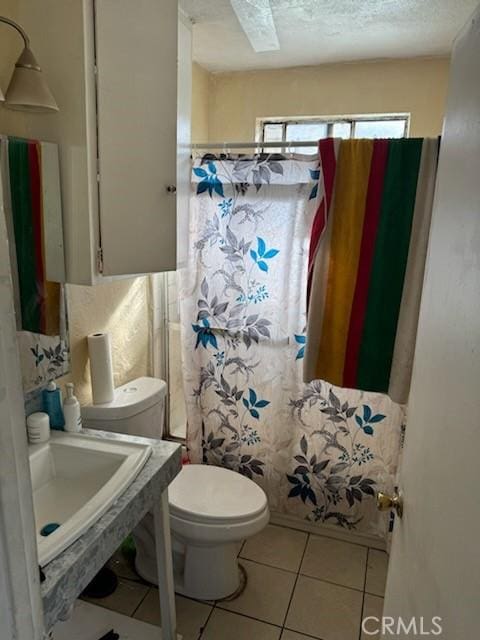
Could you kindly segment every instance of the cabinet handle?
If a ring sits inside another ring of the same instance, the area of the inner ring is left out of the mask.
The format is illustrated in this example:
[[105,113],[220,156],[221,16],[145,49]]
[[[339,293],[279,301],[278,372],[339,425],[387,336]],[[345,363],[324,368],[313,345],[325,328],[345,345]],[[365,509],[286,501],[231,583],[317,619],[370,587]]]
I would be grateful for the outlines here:
[[167,192],[172,194],[176,193],[177,190],[176,185],[172,184],[171,184],[166,187]]

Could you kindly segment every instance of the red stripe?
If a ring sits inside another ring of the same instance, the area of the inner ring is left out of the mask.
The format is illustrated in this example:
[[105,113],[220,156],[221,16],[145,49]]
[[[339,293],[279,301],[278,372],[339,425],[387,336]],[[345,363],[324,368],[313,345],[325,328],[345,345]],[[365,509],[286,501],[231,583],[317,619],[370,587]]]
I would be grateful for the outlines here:
[[361,340],[367,305],[368,291],[372,267],[376,239],[380,215],[385,173],[386,169],[389,141],[380,139],[374,141],[367,196],[359,264],[350,320],[346,351],[344,370],[344,387],[356,388],[356,381]]
[[30,183],[32,210],[32,222],[34,237],[34,251],[35,273],[37,296],[37,303],[40,308],[40,322],[41,332],[44,333],[46,329],[45,296],[45,270],[43,250],[43,235],[42,202],[40,164],[39,153],[35,142],[28,142],[28,148]]
[[335,146],[333,138],[319,140],[319,151],[321,175],[324,185],[324,195],[316,211],[312,225],[310,240],[308,268],[307,297],[307,309],[309,303],[314,262],[319,242],[325,228],[329,209],[331,202],[333,190],[336,167]]

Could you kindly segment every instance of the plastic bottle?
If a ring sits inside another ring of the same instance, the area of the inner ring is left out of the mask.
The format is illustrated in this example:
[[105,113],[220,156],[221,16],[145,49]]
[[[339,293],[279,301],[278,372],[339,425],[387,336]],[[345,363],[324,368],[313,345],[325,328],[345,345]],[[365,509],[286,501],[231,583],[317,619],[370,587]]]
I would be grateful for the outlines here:
[[50,437],[50,426],[48,413],[40,412],[36,412],[29,415],[26,420],[28,437],[30,444],[40,444],[48,441]]
[[72,432],[79,432],[82,428],[82,424],[80,404],[74,394],[74,387],[73,383],[66,383],[67,396],[63,404],[63,409],[65,420],[65,431]]
[[48,414],[50,421],[50,428],[56,430],[63,430],[65,423],[62,406],[61,392],[54,381],[50,381],[42,393],[44,412]]

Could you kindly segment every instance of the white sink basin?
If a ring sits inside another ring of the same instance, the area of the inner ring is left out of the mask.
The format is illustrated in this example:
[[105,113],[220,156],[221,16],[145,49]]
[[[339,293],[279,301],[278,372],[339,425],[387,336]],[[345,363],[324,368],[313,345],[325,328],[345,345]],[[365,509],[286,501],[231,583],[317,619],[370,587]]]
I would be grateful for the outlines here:
[[134,479],[146,462],[151,452],[149,445],[104,439],[82,434],[69,434],[60,432],[53,434],[49,442],[28,447],[32,482],[39,562],[42,567],[72,543],[106,511]]

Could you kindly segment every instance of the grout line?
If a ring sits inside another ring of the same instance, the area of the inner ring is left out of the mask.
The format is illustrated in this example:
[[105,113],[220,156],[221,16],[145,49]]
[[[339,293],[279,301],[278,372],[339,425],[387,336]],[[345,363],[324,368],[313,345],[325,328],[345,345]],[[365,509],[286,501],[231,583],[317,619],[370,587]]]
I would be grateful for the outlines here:
[[208,618],[203,627],[202,634],[198,639],[201,640],[201,639],[209,621],[214,609],[218,609],[223,612],[258,622],[265,625],[270,626],[277,629],[282,633],[284,628],[282,625],[269,622],[263,619],[258,618],[251,615],[234,611],[228,609],[224,609],[219,606],[214,606]]
[[296,634],[310,638],[313,640],[325,640],[327,639],[323,639],[318,636],[313,636],[310,634],[304,632],[300,632],[293,629],[287,627],[283,627],[282,631],[282,635],[284,631],[290,631]]
[[142,604],[149,594],[151,590],[151,586],[150,588],[148,588],[145,594],[137,606],[129,617],[134,618],[135,615]]
[[288,573],[292,574],[297,575],[299,571],[298,570],[292,570],[266,563],[256,560],[252,560],[249,558],[243,556],[239,556],[240,560],[256,564],[265,567],[271,568]]
[[300,575],[309,579],[318,581],[326,583],[331,585],[340,587],[354,591],[358,593],[364,593],[363,588],[354,587],[323,578],[316,577],[308,574],[300,573]]
[[378,593],[374,593],[370,591],[366,591],[365,589],[365,595],[369,595],[375,597],[380,598],[384,600],[385,596],[385,592],[384,591],[383,595],[379,595]]
[[290,609],[300,574],[300,570],[302,566],[306,551],[310,538],[310,534],[308,534],[306,539],[305,544],[299,565],[299,569],[298,569],[293,587],[283,621],[282,628],[285,628],[285,626]]
[[358,640],[361,640],[362,632],[362,623],[364,615],[365,597],[365,592],[367,576],[368,566],[368,562],[369,558],[370,548],[367,548],[367,553],[365,569],[364,578],[363,590],[362,601],[360,621],[360,625],[358,637]]
[[237,558],[241,557],[241,554],[244,548],[246,543],[246,539],[244,539],[239,550],[237,554]]
[[[291,574],[298,576],[306,577],[313,580],[317,580],[323,582],[348,589],[358,592],[363,593],[365,589],[361,588],[353,587],[347,585],[322,578],[303,573],[299,570],[294,571],[285,569],[280,567],[247,558],[241,557],[241,560],[256,564],[260,566],[271,568]],[[301,567],[303,559],[304,554],[303,552],[301,561],[299,566]],[[376,595],[375,593],[370,595]]]
[[215,609],[216,608],[223,612],[230,613],[243,617],[265,624],[276,628],[282,630],[283,628],[283,623],[275,623],[256,617],[253,615],[224,608],[220,605],[216,605]]
[[366,542],[358,542],[347,539],[348,534],[344,532],[345,538],[336,536],[337,531],[329,531],[315,532],[291,525],[281,524],[274,522],[269,522],[269,526],[272,526],[287,529],[315,537],[319,537],[331,539],[348,544],[351,544],[356,546],[360,546],[364,548],[371,548],[375,550],[386,552],[386,549],[372,546]]
[[[200,628],[200,631],[198,636],[198,640],[202,640],[201,639],[207,627],[214,610],[215,610],[216,606],[216,604],[214,603],[208,616],[204,623]],[[178,627],[177,630],[178,632]]]

